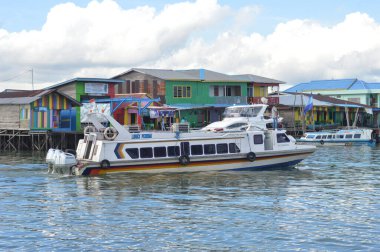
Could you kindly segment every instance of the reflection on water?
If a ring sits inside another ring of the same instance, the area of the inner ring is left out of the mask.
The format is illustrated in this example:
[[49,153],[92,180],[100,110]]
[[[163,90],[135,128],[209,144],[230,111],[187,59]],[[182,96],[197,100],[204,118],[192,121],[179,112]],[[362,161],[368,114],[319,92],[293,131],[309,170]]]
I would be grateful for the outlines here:
[[209,172],[170,174],[129,174],[94,177],[76,177],[47,174],[43,155],[27,153],[19,154],[15,157],[11,154],[0,154],[0,210],[2,214],[0,221],[0,250],[89,250],[93,251],[116,250],[176,251],[181,250],[286,251],[300,250],[309,251],[380,250],[378,239],[380,232],[379,213],[380,207],[379,184],[380,166],[379,149],[362,146],[354,147],[323,147],[294,169],[283,169],[249,172]]

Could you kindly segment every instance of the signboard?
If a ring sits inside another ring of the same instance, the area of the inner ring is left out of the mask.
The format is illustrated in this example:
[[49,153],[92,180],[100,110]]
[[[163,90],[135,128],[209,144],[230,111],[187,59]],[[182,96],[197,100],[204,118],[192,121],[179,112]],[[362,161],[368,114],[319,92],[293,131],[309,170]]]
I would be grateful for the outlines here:
[[[102,104],[96,103],[98,104],[90,103],[83,103],[82,107],[81,105],[80,117],[81,123],[85,123],[89,122],[87,118],[87,114],[90,113],[96,112],[108,115],[111,115],[110,110],[110,104],[106,104],[100,103]],[[108,122],[107,121],[103,116],[99,117],[100,121],[104,122]]]
[[92,94],[108,94],[108,84],[104,83],[85,83],[85,93]]

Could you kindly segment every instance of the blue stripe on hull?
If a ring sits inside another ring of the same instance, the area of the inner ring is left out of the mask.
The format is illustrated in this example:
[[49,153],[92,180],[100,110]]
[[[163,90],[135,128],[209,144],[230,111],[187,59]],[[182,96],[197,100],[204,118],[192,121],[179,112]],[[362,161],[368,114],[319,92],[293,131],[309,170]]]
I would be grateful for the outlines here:
[[281,168],[286,168],[294,166],[303,160],[304,159],[298,159],[300,160],[295,160],[287,162],[275,164],[267,165],[252,167],[241,168],[233,169],[226,169],[229,171],[235,171],[252,170],[262,170],[266,169]]

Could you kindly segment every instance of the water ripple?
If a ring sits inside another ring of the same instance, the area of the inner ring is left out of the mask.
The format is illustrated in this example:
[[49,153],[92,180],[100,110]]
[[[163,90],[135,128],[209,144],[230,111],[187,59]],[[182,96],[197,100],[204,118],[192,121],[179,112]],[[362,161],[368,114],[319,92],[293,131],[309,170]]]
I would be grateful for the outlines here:
[[34,153],[0,154],[0,213],[0,249],[6,251],[25,250],[60,251],[67,250],[90,251],[120,250],[137,251],[311,251],[380,251],[378,239],[380,235],[380,163],[379,148],[359,147],[323,147],[294,169],[247,172],[211,172],[184,174],[134,174],[93,177],[76,177],[47,174],[42,155]]

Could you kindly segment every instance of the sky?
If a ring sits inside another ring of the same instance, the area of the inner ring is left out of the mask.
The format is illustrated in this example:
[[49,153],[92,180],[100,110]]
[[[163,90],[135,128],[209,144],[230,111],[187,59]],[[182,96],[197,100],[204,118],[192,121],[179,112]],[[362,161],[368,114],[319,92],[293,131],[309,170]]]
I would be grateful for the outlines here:
[[110,78],[131,68],[190,69],[201,68],[229,74],[253,74],[286,82],[285,87],[312,80],[356,78],[369,82],[380,82],[380,1],[370,0],[205,0],[66,0],[0,0],[0,89],[39,89],[77,77],[98,78]]

